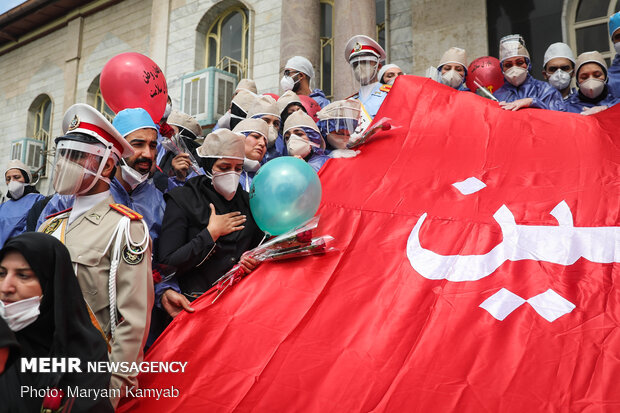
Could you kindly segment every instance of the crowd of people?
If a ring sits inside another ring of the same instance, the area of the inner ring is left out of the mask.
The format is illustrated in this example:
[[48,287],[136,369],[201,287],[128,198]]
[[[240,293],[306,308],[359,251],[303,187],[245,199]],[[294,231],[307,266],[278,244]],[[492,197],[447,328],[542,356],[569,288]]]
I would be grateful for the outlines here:
[[[91,106],[77,103],[66,111],[62,123],[63,135],[55,139],[56,153],[52,177],[55,193],[45,197],[37,191],[30,169],[19,160],[10,160],[5,170],[7,198],[0,208],[0,332],[0,411],[24,411],[20,406],[37,409],[45,398],[21,398],[18,388],[24,385],[61,387],[70,383],[86,387],[119,389],[137,384],[136,374],[86,375],[46,375],[21,372],[15,360],[20,357],[78,356],[88,360],[137,362],[170,321],[183,311],[193,312],[192,302],[211,288],[214,282],[238,262],[247,274],[260,264],[246,253],[268,237],[253,220],[249,199],[252,181],[260,167],[276,157],[293,156],[305,161],[317,172],[329,158],[357,156],[350,143],[360,138],[403,71],[395,64],[385,64],[386,53],[377,42],[362,34],[349,39],[344,51],[359,89],[347,99],[330,102],[321,90],[310,88],[315,76],[311,62],[303,56],[293,56],[284,65],[280,96],[259,93],[253,80],[243,78],[237,85],[229,110],[203,139],[203,127],[190,115],[172,109],[170,99],[163,119],[154,121],[144,108],[128,108],[117,113],[112,123]],[[493,93],[501,108],[511,111],[532,108],[591,114],[615,105],[620,97],[620,13],[610,17],[609,32],[618,53],[610,68],[597,50],[575,56],[566,43],[552,43],[544,54],[543,81],[533,78],[529,52],[521,35],[503,37],[498,53],[505,84]],[[466,86],[468,64],[465,50],[454,46],[443,54],[434,79],[460,93],[472,93]],[[100,412],[113,411],[119,399],[113,396],[99,401],[63,400],[77,411]]]

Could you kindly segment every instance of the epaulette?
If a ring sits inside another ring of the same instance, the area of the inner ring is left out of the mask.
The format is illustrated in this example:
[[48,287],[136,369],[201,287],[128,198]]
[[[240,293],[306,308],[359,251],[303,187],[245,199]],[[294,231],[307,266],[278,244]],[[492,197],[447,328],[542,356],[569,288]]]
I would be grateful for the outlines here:
[[392,86],[390,85],[384,84],[384,85],[380,87],[380,91],[387,92],[389,92],[390,91]]
[[49,215],[45,217],[46,220],[64,213],[72,210],[72,207],[71,207],[61,211],[57,212]]
[[134,211],[128,207],[122,204],[117,203],[113,203],[108,205],[110,206],[110,207],[123,215],[128,217],[132,220],[140,220],[144,217],[143,216],[137,212]]

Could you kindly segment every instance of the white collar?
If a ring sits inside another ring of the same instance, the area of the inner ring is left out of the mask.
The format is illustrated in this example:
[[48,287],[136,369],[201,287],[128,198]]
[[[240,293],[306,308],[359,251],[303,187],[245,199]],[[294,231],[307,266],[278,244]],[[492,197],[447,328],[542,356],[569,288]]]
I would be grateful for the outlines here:
[[364,100],[370,95],[379,82],[374,82],[367,85],[362,86],[361,85],[359,94],[361,99]]
[[110,191],[108,190],[103,192],[91,195],[79,196],[76,197],[73,207],[70,213],[68,221],[68,226],[84,213],[105,199],[110,195]]

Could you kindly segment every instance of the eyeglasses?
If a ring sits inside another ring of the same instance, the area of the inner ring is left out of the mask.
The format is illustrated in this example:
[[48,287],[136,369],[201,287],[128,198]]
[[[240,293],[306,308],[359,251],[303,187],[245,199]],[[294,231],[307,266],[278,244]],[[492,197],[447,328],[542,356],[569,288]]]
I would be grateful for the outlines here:
[[300,72],[292,70],[286,69],[285,69],[283,73],[284,73],[284,76],[288,76],[292,77],[299,73]]
[[565,65],[561,66],[549,66],[546,70],[547,73],[554,73],[558,70],[561,70],[565,72],[569,73],[573,71],[572,67],[569,65]]

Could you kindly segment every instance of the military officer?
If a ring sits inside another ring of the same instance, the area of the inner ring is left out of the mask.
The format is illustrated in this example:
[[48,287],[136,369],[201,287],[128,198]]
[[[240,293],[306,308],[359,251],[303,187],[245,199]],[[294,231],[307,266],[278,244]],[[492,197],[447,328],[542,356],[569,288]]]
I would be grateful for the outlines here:
[[[56,139],[56,157],[53,182],[54,188],[61,195],[77,195],[72,208],[49,217],[38,230],[52,235],[64,242],[70,252],[78,280],[95,325],[100,329],[108,342],[110,362],[141,362],[143,355],[143,349],[147,336],[153,302],[153,287],[151,271],[151,243],[147,226],[141,215],[123,205],[115,204],[110,192],[110,180],[120,159],[130,157],[134,152],[131,146],[101,114],[89,105],[75,104],[65,113],[62,126],[64,135]],[[111,389],[121,389],[120,393],[124,395],[123,387],[137,386],[136,373],[113,373],[110,385]],[[118,403],[118,399],[112,399],[113,406]]]
[[352,68],[357,87],[359,87],[359,92],[350,97],[359,100],[362,104],[362,109],[371,119],[373,119],[391,87],[380,83],[377,78],[377,74],[382,62],[385,60],[386,54],[383,48],[376,42],[368,36],[360,35],[356,35],[350,39],[345,47],[345,58]]

